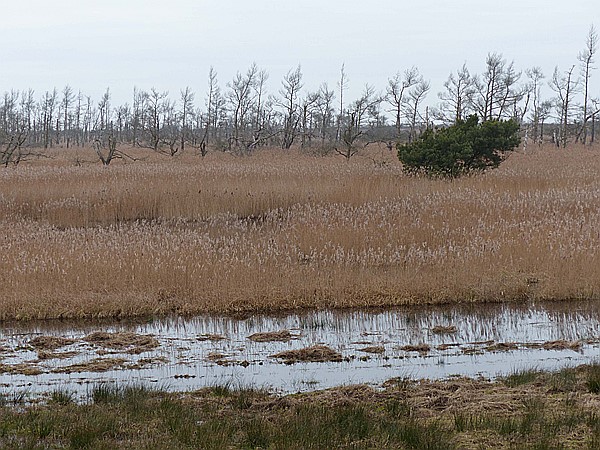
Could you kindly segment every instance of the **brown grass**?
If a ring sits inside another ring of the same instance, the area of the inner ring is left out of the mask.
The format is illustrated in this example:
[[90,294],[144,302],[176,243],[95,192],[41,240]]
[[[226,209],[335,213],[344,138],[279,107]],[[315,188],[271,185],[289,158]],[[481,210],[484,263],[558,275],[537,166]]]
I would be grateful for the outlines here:
[[86,362],[71,365],[54,369],[53,372],[58,373],[68,373],[91,372],[106,372],[123,366],[126,360],[122,358],[97,358]]
[[37,350],[55,350],[62,347],[75,343],[74,339],[57,336],[37,336],[29,341],[29,344]]
[[286,364],[290,364],[298,362],[342,362],[342,355],[338,352],[324,345],[314,345],[309,347],[295,350],[284,351],[270,356],[272,357],[282,359]]
[[268,332],[254,333],[246,338],[255,342],[278,342],[276,341],[286,342],[298,337],[294,335],[288,330],[282,330],[278,331]]
[[431,331],[435,334],[453,334],[457,332],[458,331],[457,327],[453,325],[447,326],[438,325],[433,327]]
[[124,351],[131,354],[137,354],[152,350],[159,346],[158,340],[154,337],[150,335],[141,335],[130,332],[117,332],[113,333],[105,332],[94,332],[85,337],[85,341],[105,348],[112,349],[119,352]]
[[600,298],[600,189],[598,183],[600,156],[595,150],[576,148],[561,150],[546,148],[525,154],[515,153],[496,171],[451,182],[404,176],[394,154],[376,149],[348,162],[334,157],[311,157],[295,152],[263,151],[245,159],[215,153],[202,160],[190,157],[172,159],[152,157],[145,161],[104,167],[97,164],[73,165],[74,153],[64,150],[55,158],[0,171],[0,225],[2,244],[0,298],[0,319],[116,317],[173,313],[190,314],[202,312],[233,313],[301,308],[386,306],[431,303]]

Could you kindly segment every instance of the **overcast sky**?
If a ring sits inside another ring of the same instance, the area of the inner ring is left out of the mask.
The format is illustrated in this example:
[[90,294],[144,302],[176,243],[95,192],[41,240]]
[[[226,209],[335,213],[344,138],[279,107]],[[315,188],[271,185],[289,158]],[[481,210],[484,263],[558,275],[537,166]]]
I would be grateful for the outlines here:
[[[503,0],[496,2],[481,0],[294,0],[55,0],[3,0],[0,10],[0,90],[34,88],[37,95],[56,86],[59,90],[67,84],[98,99],[107,86],[111,89],[113,104],[130,102],[133,88],[168,90],[173,98],[178,98],[180,89],[189,86],[197,93],[197,99],[204,97],[210,65],[216,69],[222,88],[239,71],[245,71],[253,61],[270,73],[269,90],[276,93],[284,73],[301,63],[306,89],[315,89],[324,81],[334,88],[343,62],[350,81],[348,98],[358,96],[366,82],[383,91],[388,77],[415,65],[432,84],[427,103],[434,104],[448,74],[466,63],[472,73],[482,71],[488,52],[500,52],[519,69],[540,65],[549,79],[556,64],[565,69],[576,62],[577,53],[583,49],[590,25],[600,22],[600,2],[596,0]],[[593,88],[600,90],[600,81]]]

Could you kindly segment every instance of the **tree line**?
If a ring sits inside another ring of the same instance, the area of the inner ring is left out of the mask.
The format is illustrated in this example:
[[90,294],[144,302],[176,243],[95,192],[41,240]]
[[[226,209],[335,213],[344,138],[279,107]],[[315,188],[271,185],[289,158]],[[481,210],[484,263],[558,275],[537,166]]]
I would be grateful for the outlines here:
[[[128,157],[122,149],[128,147],[146,148],[173,156],[190,149],[205,157],[210,148],[245,155],[262,146],[278,146],[285,150],[295,146],[322,152],[336,152],[349,159],[361,149],[374,142],[385,142],[391,150],[397,142],[413,142],[425,129],[454,124],[476,114],[481,121],[511,119],[522,125],[525,142],[541,143],[545,138],[564,148],[571,142],[592,143],[595,139],[596,122],[600,109],[600,98],[594,96],[590,85],[598,44],[598,34],[592,25],[587,35],[584,49],[577,55],[577,62],[566,68],[556,67],[548,78],[538,66],[519,71],[500,53],[488,53],[482,74],[471,73],[466,64],[448,75],[435,107],[426,106],[425,100],[430,93],[430,84],[415,66],[389,78],[383,91],[366,84],[359,97],[347,99],[349,79],[343,64],[335,86],[324,82],[315,91],[304,90],[301,66],[292,69],[282,78],[278,92],[267,92],[268,72],[254,64],[222,85],[214,68],[210,69],[203,100],[198,103],[196,93],[189,87],[182,89],[177,96],[153,88],[148,91],[134,88],[131,102],[113,106],[109,88],[98,101],[67,85],[61,90],[54,89],[37,96],[33,90],[7,91],[0,100],[0,165],[16,164],[51,147],[93,146],[103,164],[108,165],[114,157]],[[554,95],[544,99],[541,91],[546,83]]]

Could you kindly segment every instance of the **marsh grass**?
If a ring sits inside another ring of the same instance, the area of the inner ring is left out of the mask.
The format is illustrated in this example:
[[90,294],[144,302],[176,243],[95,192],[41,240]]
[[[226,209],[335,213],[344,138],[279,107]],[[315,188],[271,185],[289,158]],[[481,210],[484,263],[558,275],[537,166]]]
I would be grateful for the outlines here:
[[527,368],[515,370],[511,373],[505,377],[501,377],[501,381],[509,387],[515,387],[520,386],[526,384],[533,383],[543,372],[535,368]]
[[67,389],[58,388],[50,392],[50,396],[48,401],[50,404],[65,405],[75,402],[75,393]]
[[595,226],[600,220],[600,191],[597,187],[600,159],[595,151],[575,147],[566,151],[545,148],[526,154],[514,154],[495,172],[448,182],[404,175],[393,153],[382,156],[389,164],[375,166],[369,156],[346,162],[333,157],[315,158],[296,152],[263,151],[245,159],[217,153],[202,161],[192,158],[165,159],[103,167],[95,165],[72,166],[66,158],[0,171],[0,226],[4,241],[0,269],[5,276],[0,288],[0,319],[67,318],[146,316],[159,314],[236,313],[314,307],[360,307],[452,302],[524,301],[530,299],[595,299],[600,297],[600,237]]
[[[465,379],[444,381],[407,381],[401,385],[390,382],[385,390],[377,390],[364,386],[349,386],[337,389],[278,397],[259,389],[214,386],[188,394],[169,393],[137,385],[128,386],[100,385],[90,391],[90,401],[81,403],[66,401],[19,405],[6,404],[0,407],[0,448],[137,448],[176,449],[266,448],[289,449],[320,448],[393,449],[523,448],[534,449],[595,448],[600,439],[600,420],[595,401],[597,394],[590,393],[586,382],[595,369],[584,367],[570,370],[568,377],[575,376],[575,382],[561,385],[561,390],[552,389],[554,373],[539,372],[534,383],[520,383],[512,387],[504,383]],[[436,397],[447,398],[444,408],[434,401]]]
[[592,393],[596,394],[600,394],[600,363],[597,362],[589,366],[586,383],[588,390]]

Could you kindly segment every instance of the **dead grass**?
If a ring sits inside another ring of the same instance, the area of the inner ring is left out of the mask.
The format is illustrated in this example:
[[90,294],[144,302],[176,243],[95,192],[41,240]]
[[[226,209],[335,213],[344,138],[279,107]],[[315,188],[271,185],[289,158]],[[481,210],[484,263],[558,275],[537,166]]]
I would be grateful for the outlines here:
[[0,227],[3,249],[0,270],[4,275],[0,288],[0,319],[123,317],[161,314],[236,313],[307,308],[370,307],[449,302],[485,302],[539,300],[592,299],[600,298],[600,189],[596,180],[600,169],[600,154],[593,150],[574,147],[564,151],[549,148],[513,155],[496,171],[451,182],[404,176],[394,154],[375,150],[348,163],[335,157],[311,157],[300,154],[265,151],[244,159],[215,153],[203,160],[188,157],[155,159],[105,168],[95,164],[73,165],[68,152],[58,158],[0,171]]
[[453,325],[447,326],[438,325],[433,327],[431,331],[435,334],[453,334],[457,332],[458,331],[457,327]]
[[298,362],[341,362],[343,359],[341,353],[338,352],[324,345],[315,345],[307,348],[286,351],[271,355],[271,357],[281,359],[287,364],[290,364]]
[[113,333],[105,332],[94,332],[85,337],[84,340],[90,343],[106,348],[125,351],[126,353],[137,354],[154,349],[160,345],[157,339],[150,335],[141,335],[130,332],[117,332]]
[[424,343],[419,343],[421,344],[410,345],[406,345],[399,348],[402,350],[408,352],[413,352],[426,353],[430,351],[432,347],[428,344]]
[[94,372],[104,372],[116,369],[122,367],[126,360],[122,358],[97,358],[89,361],[70,365],[69,366],[61,367],[54,369],[53,372],[58,373],[67,373]]
[[198,336],[197,339],[199,341],[212,341],[216,342],[218,341],[227,340],[228,339],[224,336],[219,334],[203,334],[205,335]]
[[71,358],[79,354],[75,351],[65,352],[57,352],[44,350],[40,350],[38,353],[38,360],[64,359]]
[[246,338],[250,340],[256,342],[276,342],[278,341],[283,342],[287,342],[297,337],[288,330],[281,330],[279,331],[267,332],[263,332],[252,334]]
[[8,364],[4,364],[0,363],[0,374],[18,374],[32,376],[39,375],[43,373],[43,371],[36,364],[30,363]]
[[381,354],[385,353],[385,347],[383,346],[368,346],[370,347],[365,347],[358,350],[366,353]]
[[72,344],[76,342],[74,339],[57,336],[37,336],[29,341],[29,344],[37,350],[55,350],[64,346]]

